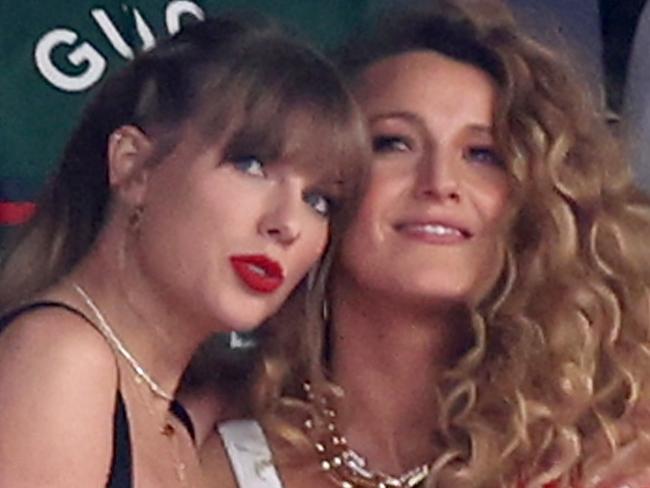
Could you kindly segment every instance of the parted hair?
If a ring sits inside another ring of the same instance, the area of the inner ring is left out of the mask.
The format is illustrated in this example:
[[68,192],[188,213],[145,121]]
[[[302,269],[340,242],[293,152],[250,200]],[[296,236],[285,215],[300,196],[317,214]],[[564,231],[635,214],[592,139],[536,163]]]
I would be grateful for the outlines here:
[[[646,244],[650,238],[650,201],[633,183],[630,170],[589,89],[568,61],[531,38],[519,28],[508,9],[501,2],[434,0],[424,7],[392,12],[368,34],[352,41],[344,51],[340,64],[354,86],[369,65],[400,53],[429,50],[481,69],[491,77],[497,90],[494,125],[496,141],[512,183],[504,265],[496,285],[470,312],[473,341],[437,384],[440,400],[436,409],[440,455],[433,460],[429,486],[477,487],[540,486],[555,479],[561,487],[586,474],[640,432],[634,417],[648,397],[647,378],[650,367],[650,339],[648,293],[650,258]],[[311,379],[317,385],[325,380],[314,368]]]

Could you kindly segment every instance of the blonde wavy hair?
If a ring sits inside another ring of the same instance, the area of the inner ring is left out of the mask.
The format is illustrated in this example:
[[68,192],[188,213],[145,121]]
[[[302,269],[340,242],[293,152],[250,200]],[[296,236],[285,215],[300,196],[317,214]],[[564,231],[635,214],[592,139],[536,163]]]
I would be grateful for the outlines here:
[[[474,342],[436,386],[440,393],[438,432],[444,450],[434,461],[429,486],[477,487],[540,486],[553,480],[567,487],[638,435],[635,413],[648,399],[647,377],[650,370],[649,286],[650,280],[650,200],[634,186],[629,168],[590,91],[567,61],[522,32],[501,2],[457,2],[441,0],[416,11],[394,13],[368,36],[350,44],[341,64],[354,83],[367,66],[385,57],[415,50],[432,50],[485,71],[494,80],[498,93],[494,133],[512,179],[513,192],[504,265],[499,281],[481,303],[470,311]],[[299,317],[307,326],[302,340],[312,358],[324,358],[324,325],[320,313],[323,288],[313,298],[308,315]],[[285,382],[288,392],[296,392],[298,377],[309,378],[315,389],[330,391],[321,363],[301,362]]]

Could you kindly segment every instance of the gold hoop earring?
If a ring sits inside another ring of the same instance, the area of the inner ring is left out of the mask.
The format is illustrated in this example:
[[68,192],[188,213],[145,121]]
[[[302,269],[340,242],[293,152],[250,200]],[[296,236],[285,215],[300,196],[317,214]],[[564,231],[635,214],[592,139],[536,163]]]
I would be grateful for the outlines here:
[[321,317],[323,321],[323,323],[328,323],[330,319],[330,306],[328,301],[326,297],[323,297],[323,300],[321,306]]
[[129,216],[128,215],[126,230],[123,235],[117,253],[117,259],[118,269],[123,270],[126,266],[127,249],[129,245],[129,241],[134,238],[137,238],[138,231],[141,224],[143,211],[143,207],[139,205],[133,208]]

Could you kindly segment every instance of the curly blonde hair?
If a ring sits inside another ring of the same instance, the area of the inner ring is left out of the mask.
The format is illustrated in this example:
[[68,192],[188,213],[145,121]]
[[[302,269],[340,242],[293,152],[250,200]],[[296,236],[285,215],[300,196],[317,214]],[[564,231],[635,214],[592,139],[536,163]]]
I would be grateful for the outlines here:
[[[429,486],[477,487],[540,486],[553,480],[566,487],[631,439],[625,433],[635,421],[635,409],[647,400],[646,372],[650,370],[649,304],[650,262],[644,247],[650,236],[650,200],[633,185],[630,170],[588,89],[569,63],[522,32],[501,2],[458,2],[439,0],[425,8],[390,16],[369,37],[351,44],[342,64],[354,84],[367,66],[386,57],[414,50],[431,50],[481,69],[491,76],[497,88],[494,135],[502,151],[513,185],[504,268],[497,283],[480,304],[470,310],[474,341],[436,385],[440,393],[438,431],[442,452],[433,462]],[[323,323],[319,316],[320,304],[314,299],[305,337],[313,357],[324,357]],[[294,372],[309,377],[314,387],[325,391],[329,388],[321,367],[305,364]]]

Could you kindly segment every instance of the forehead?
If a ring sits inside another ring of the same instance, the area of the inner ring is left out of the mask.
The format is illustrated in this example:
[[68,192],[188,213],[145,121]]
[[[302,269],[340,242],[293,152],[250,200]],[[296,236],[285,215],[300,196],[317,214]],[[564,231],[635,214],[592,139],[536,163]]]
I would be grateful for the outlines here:
[[473,124],[491,124],[496,93],[495,85],[488,74],[476,67],[450,58],[432,51],[414,51],[385,58],[370,65],[362,73],[355,91],[365,112],[370,118],[383,112],[400,111],[423,113],[430,117],[438,115],[448,121],[452,118],[463,117],[471,117]]
[[365,141],[361,140],[357,141],[345,140],[339,130],[343,128],[333,126],[331,121],[324,120],[321,112],[301,109],[294,111],[287,116],[281,125],[275,128],[279,135],[278,144],[274,158],[280,161],[291,163],[297,170],[314,178],[326,180],[342,180],[346,171],[345,165],[351,164],[349,150],[355,151],[352,146],[356,143],[360,147]]

